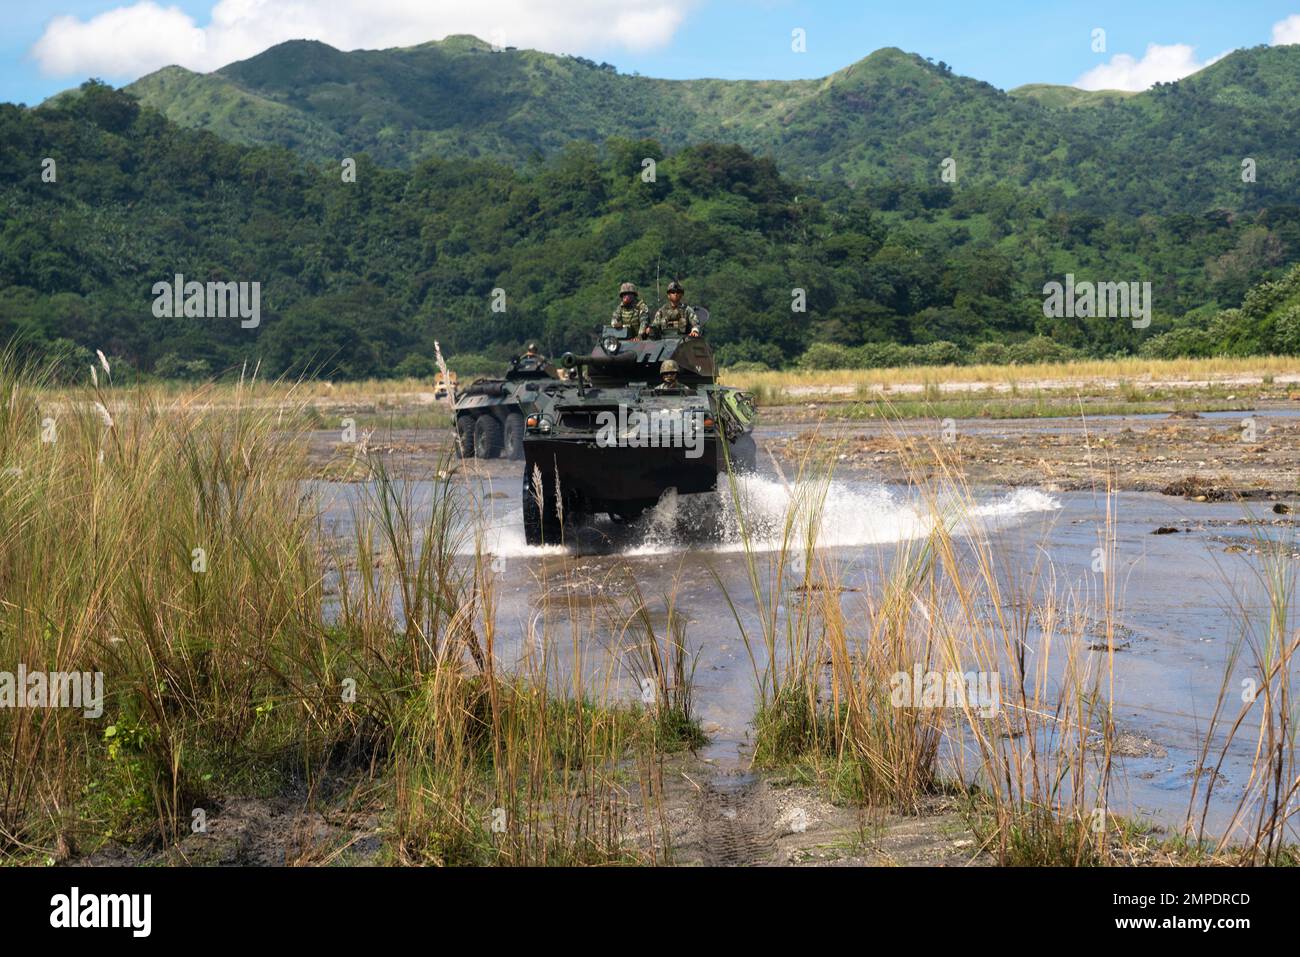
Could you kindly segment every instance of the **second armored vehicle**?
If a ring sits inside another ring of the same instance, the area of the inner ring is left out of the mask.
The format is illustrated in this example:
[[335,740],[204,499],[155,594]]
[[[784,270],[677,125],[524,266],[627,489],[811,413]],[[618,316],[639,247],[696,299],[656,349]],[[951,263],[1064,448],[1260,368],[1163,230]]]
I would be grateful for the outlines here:
[[556,370],[542,357],[525,355],[513,360],[504,378],[479,378],[458,394],[454,407],[458,446],[461,454],[467,457],[492,458],[499,455],[508,459],[522,458],[526,416],[531,411],[539,389],[548,383],[558,381]]

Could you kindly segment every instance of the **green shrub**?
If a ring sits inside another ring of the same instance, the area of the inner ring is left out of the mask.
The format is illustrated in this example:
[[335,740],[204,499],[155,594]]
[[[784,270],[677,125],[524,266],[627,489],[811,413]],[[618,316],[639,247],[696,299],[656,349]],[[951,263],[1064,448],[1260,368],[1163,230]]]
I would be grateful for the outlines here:
[[990,365],[1003,365],[1009,363],[1009,353],[1007,348],[1004,344],[995,342],[985,342],[976,346],[972,354],[972,360],[975,364]]
[[859,364],[853,350],[845,346],[828,343],[814,343],[804,352],[799,361],[800,368],[811,370],[825,370],[854,368]]
[[948,341],[939,340],[914,347],[915,364],[922,365],[957,365],[963,363],[965,356],[961,347]]
[[1078,357],[1077,351],[1061,344],[1045,336],[1039,335],[1009,347],[1008,356],[1011,362],[1025,364],[1056,362],[1067,361]]
[[169,352],[160,357],[154,365],[154,375],[161,379],[183,380],[206,379],[213,374],[209,363],[204,359],[188,360],[184,359],[174,352]]
[[891,343],[870,343],[857,348],[858,360],[856,365],[863,368],[887,368],[909,364],[906,347]]
[[740,366],[747,363],[762,366],[764,370],[781,368],[786,363],[786,357],[776,344],[747,338],[735,343],[725,343],[714,347],[715,357],[718,364],[740,372]]
[[1280,354],[1291,355],[1300,355],[1300,304],[1293,305],[1279,316],[1275,323],[1273,333],[1273,351]]
[[395,365],[392,371],[395,377],[402,378],[431,379],[437,374],[437,367],[433,358],[419,353],[413,353],[408,355]]

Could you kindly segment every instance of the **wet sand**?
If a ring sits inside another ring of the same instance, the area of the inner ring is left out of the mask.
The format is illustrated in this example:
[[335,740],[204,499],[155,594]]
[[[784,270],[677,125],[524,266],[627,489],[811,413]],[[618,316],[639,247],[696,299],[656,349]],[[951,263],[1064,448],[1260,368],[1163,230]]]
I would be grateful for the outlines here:
[[1300,485],[1300,406],[1293,404],[1233,412],[1173,413],[1033,419],[908,420],[893,422],[863,420],[850,423],[835,420],[833,408],[809,420],[806,409],[792,423],[764,425],[762,432],[767,447],[781,459],[796,460],[812,446],[825,445],[823,455],[834,457],[836,468],[864,469],[888,482],[903,482],[934,474],[939,454],[954,459],[969,484],[1042,487],[1053,490],[1114,489],[1129,491],[1174,491],[1185,482],[1187,496],[1285,498],[1296,495]]

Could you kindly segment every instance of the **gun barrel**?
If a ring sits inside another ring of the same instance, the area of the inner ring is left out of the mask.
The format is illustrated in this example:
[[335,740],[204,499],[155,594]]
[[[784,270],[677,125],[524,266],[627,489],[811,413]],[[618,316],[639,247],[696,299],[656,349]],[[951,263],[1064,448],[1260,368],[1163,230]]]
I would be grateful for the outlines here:
[[571,353],[566,353],[562,360],[565,368],[587,367],[604,368],[627,364],[635,364],[637,360],[637,355],[631,352],[627,352],[610,356],[576,356]]

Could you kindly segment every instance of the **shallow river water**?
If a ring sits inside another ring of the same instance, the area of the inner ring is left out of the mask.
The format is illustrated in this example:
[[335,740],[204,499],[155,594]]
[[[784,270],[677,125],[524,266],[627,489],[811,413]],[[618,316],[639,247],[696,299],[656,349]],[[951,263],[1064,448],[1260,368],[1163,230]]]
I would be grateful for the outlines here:
[[[631,527],[601,522],[562,547],[530,548],[523,543],[519,501],[522,470],[518,462],[473,463],[470,482],[487,511],[480,542],[497,572],[496,653],[502,667],[523,667],[543,612],[561,664],[551,680],[566,680],[580,656],[584,680],[630,698],[640,690],[617,616],[601,612],[616,606],[632,575],[662,628],[668,595],[685,621],[687,648],[695,656],[694,707],[711,740],[703,755],[723,769],[744,764],[757,694],[754,669],[723,586],[747,628],[759,633],[745,554],[732,521],[714,500],[666,501]],[[1113,812],[1179,827],[1188,809],[1193,769],[1226,674],[1230,691],[1227,724],[1236,715],[1242,683],[1256,674],[1249,652],[1231,660],[1244,616],[1266,616],[1267,604],[1259,580],[1258,536],[1291,534],[1265,522],[1251,527],[1238,524],[1243,517],[1272,518],[1262,507],[1230,503],[1195,503],[1151,493],[1117,493],[1109,500],[1115,541],[1112,575],[1118,603],[1113,695],[1115,721],[1129,739],[1144,742],[1140,755],[1118,758],[1108,805]],[[1057,593],[1097,594],[1096,554],[1108,507],[1104,494],[985,488],[971,490],[977,506],[963,520],[989,535],[1011,576],[1050,566]],[[832,561],[843,584],[846,614],[880,576],[893,548],[928,533],[930,511],[909,488],[884,486],[862,471],[834,478],[826,488],[817,539],[819,561]],[[779,548],[781,520],[791,503],[791,488],[769,463],[765,473],[746,479],[741,491],[751,523],[753,552]],[[1224,828],[1249,773],[1255,738],[1250,721],[1231,746],[1208,818],[1211,831]],[[319,487],[332,531],[345,535],[364,490],[361,485],[324,483]],[[417,483],[412,490],[416,502],[429,499],[429,486]],[[1173,526],[1179,533],[1152,534]]]

